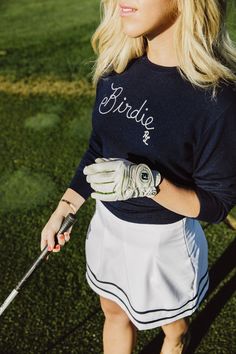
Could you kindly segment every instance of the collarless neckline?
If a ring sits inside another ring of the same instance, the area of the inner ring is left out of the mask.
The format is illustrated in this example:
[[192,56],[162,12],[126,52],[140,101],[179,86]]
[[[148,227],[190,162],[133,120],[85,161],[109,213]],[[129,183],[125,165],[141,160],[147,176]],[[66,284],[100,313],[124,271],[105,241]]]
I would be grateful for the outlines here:
[[141,56],[141,58],[142,62],[148,67],[152,70],[157,72],[172,73],[179,73],[178,68],[178,66],[165,66],[158,64],[155,63],[149,60],[146,53]]

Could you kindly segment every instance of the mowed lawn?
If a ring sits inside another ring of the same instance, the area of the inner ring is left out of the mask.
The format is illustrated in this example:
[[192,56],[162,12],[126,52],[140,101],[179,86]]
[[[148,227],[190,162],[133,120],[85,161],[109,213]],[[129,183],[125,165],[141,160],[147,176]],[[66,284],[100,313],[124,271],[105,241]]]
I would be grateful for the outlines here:
[[[67,187],[86,148],[91,127],[91,116],[94,100],[94,89],[91,83],[91,69],[95,58],[90,43],[91,36],[99,22],[99,0],[1,0],[0,8],[0,185],[0,304],[4,301],[40,253],[40,237],[41,231]],[[87,228],[94,210],[94,201],[90,198],[79,211],[77,224],[73,228],[71,240],[59,253],[51,255],[32,276],[24,288],[0,318],[0,354],[76,353],[83,354],[102,353],[102,332],[104,319],[98,297],[88,286],[85,277],[85,257],[84,246]],[[236,352],[235,333],[235,312],[236,302],[233,296],[235,276],[234,266],[235,232],[225,222],[214,225],[203,223],[209,246],[210,289],[208,295],[192,318],[193,337],[190,353],[205,354],[231,354]],[[160,327],[152,330],[138,332],[138,341],[135,354],[157,354],[163,339]],[[231,1],[228,16],[228,26],[232,39],[236,40],[236,7]]]

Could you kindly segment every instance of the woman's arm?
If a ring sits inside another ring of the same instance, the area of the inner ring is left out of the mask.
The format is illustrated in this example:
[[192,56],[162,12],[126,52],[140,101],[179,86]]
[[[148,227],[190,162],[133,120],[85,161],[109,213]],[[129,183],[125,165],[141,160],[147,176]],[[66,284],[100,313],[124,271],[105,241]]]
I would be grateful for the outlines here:
[[160,186],[160,192],[152,199],[168,209],[178,213],[212,223],[219,223],[225,218],[233,206],[236,205],[236,149],[235,145],[236,127],[236,106],[234,101],[208,128],[202,136],[198,147],[194,153],[194,171],[192,176],[196,187],[194,190],[187,189],[175,186],[168,180],[164,178]]
[[200,210],[200,203],[198,198],[194,190],[185,188],[179,187],[175,185],[165,178],[164,178],[159,186],[160,190],[158,194],[150,199],[152,199],[164,207],[176,213],[189,217],[198,217]]
[[[93,198],[105,201],[126,200],[126,199],[145,196],[149,189],[155,185],[155,178],[153,175],[152,182],[150,176],[152,173],[151,169],[145,164],[136,165],[125,159],[111,158],[97,158],[93,164],[84,168],[84,172],[87,176],[86,179],[91,185],[94,191],[91,195]],[[200,202],[195,191],[190,189],[176,186],[164,177],[159,185],[160,191],[156,196],[152,196],[148,195],[148,197],[164,207],[178,214],[190,217],[197,217],[200,212]],[[150,182],[153,183],[151,187]],[[147,177],[149,173],[149,178]]]

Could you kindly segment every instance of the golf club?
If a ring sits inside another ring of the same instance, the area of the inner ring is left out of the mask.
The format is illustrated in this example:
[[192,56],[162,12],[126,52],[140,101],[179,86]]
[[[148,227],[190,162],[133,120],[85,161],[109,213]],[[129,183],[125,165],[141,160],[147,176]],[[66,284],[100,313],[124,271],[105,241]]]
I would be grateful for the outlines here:
[[[41,263],[42,261],[51,251],[48,251],[48,247],[47,244],[39,256],[18,284],[9,295],[1,306],[0,309],[0,317],[2,314],[16,296],[19,292],[23,285],[30,276]],[[65,232],[77,221],[76,218],[75,214],[69,213],[64,219],[59,230],[55,236],[55,244],[59,244],[58,243],[57,235],[62,234]]]

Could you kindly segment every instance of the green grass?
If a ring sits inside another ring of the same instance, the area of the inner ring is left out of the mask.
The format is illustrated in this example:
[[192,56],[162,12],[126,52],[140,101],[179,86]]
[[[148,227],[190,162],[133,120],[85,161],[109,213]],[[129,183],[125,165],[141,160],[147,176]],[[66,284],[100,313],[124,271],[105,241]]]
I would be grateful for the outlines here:
[[6,51],[7,55],[0,57],[1,66],[0,71],[0,75],[4,74],[13,79],[17,79],[34,74],[38,75],[43,74],[59,75],[60,78],[75,79],[79,77],[83,77],[89,74],[89,66],[88,61],[94,57],[90,44],[90,36],[97,26],[99,18],[99,1],[95,0],[80,1],[68,0],[66,2],[62,0],[49,0],[33,1],[23,0],[19,2],[11,0],[0,5],[1,16],[0,27],[0,50]]
[[[68,185],[86,148],[91,127],[91,118],[94,96],[81,89],[78,96],[40,94],[24,95],[22,87],[22,94],[14,94],[10,91],[0,92],[0,159],[1,163],[0,182],[0,270],[0,305],[18,282],[40,252],[40,233]],[[60,253],[52,255],[31,278],[26,286],[2,316],[0,322],[0,354],[72,353],[102,353],[102,337],[103,315],[99,306],[98,296],[88,287],[85,277],[85,259],[84,246],[86,231],[94,209],[94,201],[89,199],[79,212],[78,222],[73,228],[72,239]],[[61,85],[67,82],[84,79],[89,86],[91,62],[95,57],[90,46],[90,38],[99,21],[99,0],[34,0],[2,0],[0,4],[0,75],[12,84],[24,80],[51,77],[57,80],[64,80]],[[195,354],[229,354],[236,352],[235,337],[235,301],[227,290],[233,275],[230,266],[234,260],[224,254],[234,240],[235,232],[223,222],[217,225],[208,225],[203,222],[209,245],[209,266],[212,267],[220,259],[222,263],[212,276],[219,276],[220,281],[198,311],[192,317],[196,335],[200,333],[204,336],[196,347]],[[137,346],[135,354],[144,353],[153,354],[151,350],[144,349],[160,332],[160,328],[139,332]],[[232,38],[236,39],[235,6],[231,5],[228,17],[228,24]],[[211,303],[223,294],[209,315],[208,311]],[[211,327],[201,331],[209,319]],[[202,322],[198,322],[201,315],[205,316]]]

